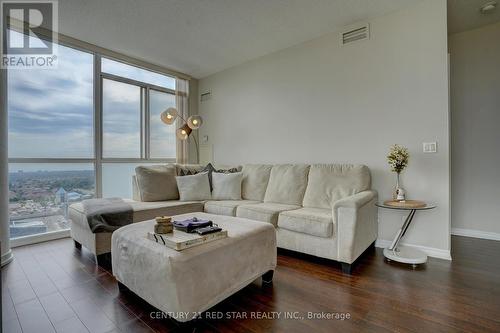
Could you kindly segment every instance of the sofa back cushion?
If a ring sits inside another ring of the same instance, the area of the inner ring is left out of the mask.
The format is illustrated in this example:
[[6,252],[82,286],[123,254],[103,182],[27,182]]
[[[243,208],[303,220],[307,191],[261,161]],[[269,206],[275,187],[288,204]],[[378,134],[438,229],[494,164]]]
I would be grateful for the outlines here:
[[139,195],[141,201],[149,202],[154,201],[176,200],[179,199],[179,194],[176,182],[176,166],[172,164],[166,164],[168,165],[139,166],[135,169]]
[[370,189],[370,185],[371,181],[369,169],[363,165],[339,164],[316,164],[310,166],[307,188],[304,195],[303,204],[304,207],[319,208],[331,208],[334,202],[345,197],[350,196],[362,191]]
[[242,183],[242,199],[250,200],[263,201],[266,191],[272,167],[272,165],[260,164],[245,164],[242,169],[243,176]]
[[307,181],[309,169],[309,165],[301,164],[283,164],[279,165],[275,165],[272,167],[269,180],[264,199],[264,202],[269,202],[293,205],[301,205],[307,185]]

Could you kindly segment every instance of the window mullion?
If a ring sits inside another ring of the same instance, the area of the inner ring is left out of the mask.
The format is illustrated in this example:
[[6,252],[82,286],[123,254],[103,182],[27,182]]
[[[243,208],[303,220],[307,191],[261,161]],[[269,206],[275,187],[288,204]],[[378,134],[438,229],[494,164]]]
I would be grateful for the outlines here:
[[145,114],[144,119],[145,123],[144,130],[145,154],[145,159],[149,160],[150,158],[150,89],[147,85],[144,90],[145,94],[144,93],[145,98],[143,106],[145,112],[143,113]]
[[102,128],[102,88],[101,65],[101,58],[99,54],[94,54],[94,138],[95,138],[94,142],[95,174],[96,197],[102,197],[102,142],[103,133]]

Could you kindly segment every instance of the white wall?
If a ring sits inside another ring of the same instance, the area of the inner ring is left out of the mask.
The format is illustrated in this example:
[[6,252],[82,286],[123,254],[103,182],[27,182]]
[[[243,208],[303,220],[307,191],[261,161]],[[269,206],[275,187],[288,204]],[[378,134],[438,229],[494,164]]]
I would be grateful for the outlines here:
[[[213,95],[212,99],[198,105],[206,123],[199,136],[209,135],[216,163],[350,162],[367,164],[372,171],[373,187],[378,190],[381,199],[390,198],[395,179],[386,163],[386,156],[390,145],[397,143],[407,146],[412,154],[409,169],[402,175],[403,185],[407,190],[409,198],[427,200],[438,203],[438,209],[418,213],[404,242],[434,248],[433,254],[446,257],[450,248],[449,181],[449,145],[446,6],[445,0],[426,0],[402,11],[371,20],[371,40],[341,47],[338,32],[266,56],[200,80],[200,93],[210,89]],[[379,239],[391,240],[402,222],[401,212],[380,210]],[[422,154],[422,142],[438,141],[438,154]]]
[[500,23],[449,36],[449,46],[451,61],[451,100],[452,148],[452,222],[453,232],[492,238],[500,239],[500,164]]

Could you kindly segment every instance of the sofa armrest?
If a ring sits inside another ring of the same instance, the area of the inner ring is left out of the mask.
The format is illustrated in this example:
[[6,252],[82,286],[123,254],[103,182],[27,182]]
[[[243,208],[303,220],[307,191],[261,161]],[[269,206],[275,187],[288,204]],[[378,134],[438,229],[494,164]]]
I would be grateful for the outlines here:
[[142,201],[140,192],[137,180],[137,178],[134,174],[132,177],[132,197],[134,201]]
[[342,199],[335,202],[333,206],[333,218],[335,223],[338,248],[338,261],[351,264],[376,240],[378,235],[377,218],[377,209],[375,204],[378,198],[377,192],[373,190],[367,190]]

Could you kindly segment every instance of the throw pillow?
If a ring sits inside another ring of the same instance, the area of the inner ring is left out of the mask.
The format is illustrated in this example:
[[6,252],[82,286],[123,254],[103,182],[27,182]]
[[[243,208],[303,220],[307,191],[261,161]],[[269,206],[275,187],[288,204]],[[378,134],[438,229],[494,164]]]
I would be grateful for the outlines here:
[[215,169],[211,163],[209,163],[199,172],[207,172],[208,174],[210,186],[211,192],[213,188],[212,185],[212,174],[215,170]]
[[209,182],[208,173],[204,172],[205,173],[199,173],[195,175],[181,176],[177,176],[176,179],[178,189],[180,198],[180,201],[190,201],[207,200],[211,199],[211,194]]
[[194,175],[202,171],[201,170],[201,169],[190,168],[184,167],[180,167],[179,170],[178,174],[179,176]]
[[220,169],[215,169],[215,167],[210,163],[208,163],[203,169],[199,170],[194,169],[190,168],[180,168],[179,172],[179,176],[194,175],[203,172],[207,172],[209,180],[210,188],[211,192],[213,190],[212,179],[212,174],[213,172],[222,173],[231,173],[238,172],[238,168]]
[[213,187],[212,194],[212,200],[241,200],[241,184],[243,175],[241,172],[233,173],[222,173],[214,172],[212,175],[212,183]]
[[135,168],[138,188],[141,200],[145,202],[156,201],[177,200],[179,197],[176,180],[176,169],[175,165],[158,165],[154,166],[139,166]]
[[221,173],[235,173],[239,172],[239,169],[236,167],[231,167],[233,168],[225,169],[215,169],[214,172]]

